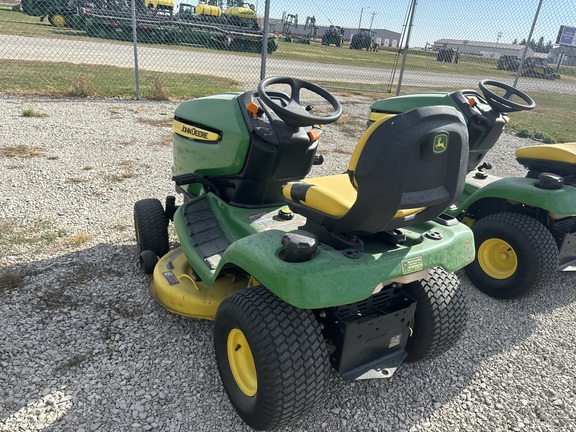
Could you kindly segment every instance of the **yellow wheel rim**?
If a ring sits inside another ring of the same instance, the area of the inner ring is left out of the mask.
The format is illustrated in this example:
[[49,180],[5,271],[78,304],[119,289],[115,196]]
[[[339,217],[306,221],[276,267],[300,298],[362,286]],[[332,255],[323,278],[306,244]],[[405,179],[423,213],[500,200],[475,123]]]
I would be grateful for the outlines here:
[[257,391],[257,378],[255,365],[251,350],[244,334],[238,329],[232,329],[229,334],[227,340],[227,349],[228,359],[232,373],[236,383],[242,392],[247,396],[251,397],[255,395]]
[[514,249],[504,240],[496,238],[491,238],[484,241],[479,247],[477,256],[479,264],[484,272],[493,278],[501,280],[506,279],[514,275],[518,267],[518,260]]
[[64,16],[60,14],[55,14],[52,18],[52,22],[55,27],[63,27],[66,25],[66,21]]

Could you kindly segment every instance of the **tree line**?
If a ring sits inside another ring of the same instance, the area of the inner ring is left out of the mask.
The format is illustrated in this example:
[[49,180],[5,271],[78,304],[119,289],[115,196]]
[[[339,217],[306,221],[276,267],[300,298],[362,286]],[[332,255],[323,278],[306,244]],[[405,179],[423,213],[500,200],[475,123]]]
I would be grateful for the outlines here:
[[[536,41],[533,37],[528,44],[533,51],[537,53],[549,53],[553,47],[553,42],[549,39],[546,43],[543,35]],[[527,45],[526,38],[519,41],[518,43],[518,39],[514,39],[511,44]]]

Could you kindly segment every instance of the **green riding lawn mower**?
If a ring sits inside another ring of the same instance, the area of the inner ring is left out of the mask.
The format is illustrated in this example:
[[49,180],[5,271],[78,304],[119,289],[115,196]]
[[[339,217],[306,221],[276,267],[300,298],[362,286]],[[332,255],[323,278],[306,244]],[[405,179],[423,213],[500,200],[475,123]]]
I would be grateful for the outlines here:
[[[153,276],[149,287],[154,298],[169,311],[189,317],[214,320],[214,344],[216,360],[223,385],[238,415],[254,429],[267,429],[291,423],[309,412],[325,393],[331,366],[346,380],[390,377],[402,362],[415,362],[447,352],[463,332],[467,315],[459,280],[453,273],[474,260],[473,234],[468,227],[442,212],[462,193],[469,154],[467,129],[464,116],[453,106],[424,107],[374,122],[359,139],[346,173],[305,179],[313,165],[323,161],[316,153],[323,125],[337,121],[343,109],[331,93],[308,82],[286,77],[273,77],[260,82],[257,89],[243,93],[227,93],[184,102],[176,110],[173,125],[173,180],[183,201],[177,205],[175,196],[167,196],[165,206],[155,197],[136,202],[134,211],[137,245],[142,269]],[[172,220],[180,245],[170,251],[168,225]],[[316,102],[307,105],[304,94]]]
[[546,284],[557,270],[575,270],[576,260],[576,143],[537,145],[520,148],[516,153],[516,160],[529,170],[524,178],[499,178],[485,173],[492,165],[482,161],[487,152],[493,147],[509,120],[507,113],[535,109],[535,103],[528,95],[508,85],[495,81],[486,80],[479,83],[481,94],[473,90],[463,90],[450,93],[424,94],[401,96],[378,101],[372,104],[369,124],[404,113],[416,107],[431,106],[450,106],[461,112],[466,120],[469,135],[470,155],[464,191],[445,212],[471,227],[475,237],[476,257],[465,269],[467,275],[477,288],[491,296],[501,298],[518,297]]

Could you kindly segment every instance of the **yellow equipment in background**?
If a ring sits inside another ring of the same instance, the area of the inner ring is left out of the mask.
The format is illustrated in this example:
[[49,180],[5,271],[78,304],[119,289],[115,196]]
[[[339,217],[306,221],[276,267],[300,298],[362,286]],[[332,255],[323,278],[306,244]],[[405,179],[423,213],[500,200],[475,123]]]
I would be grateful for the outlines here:
[[148,8],[152,8],[160,10],[162,9],[165,10],[173,11],[175,6],[175,4],[173,0],[145,0],[145,7]]

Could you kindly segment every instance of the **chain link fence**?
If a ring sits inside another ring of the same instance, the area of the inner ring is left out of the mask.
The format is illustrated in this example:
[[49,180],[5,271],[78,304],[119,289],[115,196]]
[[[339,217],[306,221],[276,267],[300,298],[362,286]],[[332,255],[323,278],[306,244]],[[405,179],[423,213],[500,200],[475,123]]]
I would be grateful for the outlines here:
[[0,0],[0,83],[5,90],[32,91],[31,82],[57,94],[65,86],[73,94],[107,96],[94,82],[104,76],[111,87],[132,95],[142,93],[142,97],[195,97],[200,86],[205,91],[253,87],[263,75],[287,75],[309,80],[326,86],[365,90],[392,94],[474,87],[479,80],[489,78],[516,85],[522,90],[576,94],[576,4],[571,0],[534,0],[520,3],[510,0],[501,0],[496,10],[490,1],[401,0],[394,4],[371,1],[362,2],[353,7],[347,2],[319,0],[297,3],[281,0],[259,0],[251,4],[238,0],[210,0],[194,4],[169,0]]

